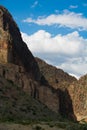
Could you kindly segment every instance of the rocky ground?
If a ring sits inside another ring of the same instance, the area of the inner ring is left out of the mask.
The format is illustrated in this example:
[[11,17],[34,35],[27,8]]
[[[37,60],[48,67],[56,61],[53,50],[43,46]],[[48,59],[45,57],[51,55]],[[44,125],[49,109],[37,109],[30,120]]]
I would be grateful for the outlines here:
[[87,124],[81,124],[73,123],[69,121],[64,122],[60,122],[56,121],[58,122],[40,122],[34,123],[36,122],[32,122],[29,124],[22,124],[12,123],[10,122],[0,123],[0,130],[87,130]]
[[61,128],[59,128],[54,126],[52,127],[48,125],[42,124],[38,124],[28,125],[14,124],[11,123],[9,124],[10,123],[6,124],[2,123],[0,125],[0,130],[65,130]]

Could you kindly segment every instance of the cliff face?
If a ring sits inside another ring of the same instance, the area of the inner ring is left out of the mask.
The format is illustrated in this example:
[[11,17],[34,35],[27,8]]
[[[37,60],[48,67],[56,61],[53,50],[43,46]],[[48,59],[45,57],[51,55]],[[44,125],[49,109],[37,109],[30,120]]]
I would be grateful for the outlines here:
[[[59,101],[57,93],[52,90],[49,86],[49,85],[44,86],[44,83],[41,82],[46,80],[45,79],[41,74],[39,68],[35,59],[25,43],[23,41],[19,30],[17,26],[12,17],[8,11],[8,10],[1,6],[0,7],[0,64],[0,76],[4,77],[6,79],[11,81],[15,84],[20,87],[30,95],[34,98],[38,99],[40,101],[46,105],[51,109],[57,112],[58,112],[59,106]],[[52,102],[53,100],[53,104]]]
[[20,31],[19,30],[11,15],[10,14],[4,7],[0,6],[0,62],[5,63],[11,63],[19,65],[24,66],[24,67],[31,77],[35,79],[36,80],[40,80],[40,74],[38,66],[32,54],[25,43],[23,41],[21,37]]
[[22,66],[20,66],[13,64],[9,63],[11,64],[0,64],[0,76],[3,77],[8,80],[13,82],[15,84],[21,88],[31,96],[36,99],[40,101],[47,106],[52,110],[58,113],[59,109],[59,100],[57,92],[49,86],[44,86],[46,85],[41,84],[29,77],[29,75]]
[[40,70],[42,74],[48,82],[52,88],[53,87],[57,92],[58,90],[59,104],[59,113],[64,116],[65,115],[79,121],[84,119],[85,120],[87,121],[87,75],[86,75],[82,77],[78,80],[77,81],[74,77],[70,76],[62,70],[61,69],[57,69],[57,68],[51,65],[50,65],[38,58],[36,58],[36,60],[39,66]]
[[71,93],[69,93],[70,84],[72,84],[72,83],[77,81],[76,78],[75,78],[64,72],[64,71],[46,63],[46,62],[38,58],[36,58],[36,60],[39,66],[41,74],[43,75],[50,86],[52,88],[57,92],[59,101],[59,113],[64,116],[72,119],[76,120],[76,115],[75,117],[73,106],[71,97]]
[[[5,121],[9,121],[13,122],[13,121],[17,123],[30,123],[31,120],[49,120],[47,119],[54,120],[58,120],[59,117],[58,116],[56,113],[46,107],[45,105],[31,97],[28,93],[24,92],[22,88],[16,85],[11,81],[13,80],[7,80],[3,77],[0,76],[0,120],[1,122]],[[4,129],[5,130],[9,128],[3,129],[5,128],[0,128],[2,130]],[[10,128],[8,129],[10,130]],[[22,129],[21,127],[20,129]]]
[[87,122],[87,75],[86,75],[82,77],[76,82],[74,82],[74,83],[70,85],[69,89],[69,93],[71,97],[72,101],[73,107],[74,112],[77,118],[77,120],[80,120],[78,121],[82,120],[86,120]]
[[35,59],[25,43],[23,41],[19,30],[11,15],[10,14],[4,7],[0,6],[0,77],[2,77],[7,80],[11,81],[18,86],[24,91],[28,93],[29,95],[38,100],[47,106],[52,110],[64,116],[66,116],[75,119],[82,120],[80,119],[86,118],[87,108],[87,91],[86,93],[87,85],[87,75],[83,77],[78,81],[73,77],[69,75],[62,70],[47,64],[45,62],[38,58]]
[[53,66],[48,64],[44,61],[38,58],[36,58],[36,60],[40,69],[41,74],[43,75],[48,82],[50,86],[51,85],[53,88],[58,89],[58,88],[62,89],[66,87],[67,89],[68,85],[68,84],[73,83],[71,82],[76,81],[76,78],[71,76],[67,73],[65,72],[61,69],[59,69]]

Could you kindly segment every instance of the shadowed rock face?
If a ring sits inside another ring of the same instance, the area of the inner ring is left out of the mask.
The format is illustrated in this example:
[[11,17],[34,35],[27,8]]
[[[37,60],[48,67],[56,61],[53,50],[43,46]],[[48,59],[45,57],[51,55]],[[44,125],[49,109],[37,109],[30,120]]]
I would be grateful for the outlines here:
[[59,89],[67,88],[69,85],[70,84],[74,81],[76,81],[76,78],[71,76],[67,73],[65,72],[61,69],[59,69],[53,66],[48,64],[44,61],[38,58],[36,58],[36,60],[39,66],[41,74],[43,75],[48,82],[49,84],[50,85],[54,88],[56,89],[61,88]]
[[86,75],[82,77],[78,80],[77,80],[73,77],[69,75],[62,70],[61,69],[57,69],[57,68],[51,65],[50,65],[38,58],[36,58],[36,60],[39,66],[41,72],[44,76],[45,78],[51,86],[52,87],[58,91],[59,103],[59,114],[60,112],[62,116],[66,115],[76,120],[77,119],[78,121],[83,120],[83,119],[87,121],[87,75]]
[[51,109],[56,112],[58,112],[62,114],[60,115],[67,116],[68,116],[72,118],[80,120],[86,118],[87,108],[87,75],[83,77],[78,81],[73,77],[69,75],[62,70],[47,64],[43,61],[38,58],[35,59],[25,43],[23,41],[19,30],[17,26],[9,12],[4,7],[0,6],[0,64],[0,76],[10,81],[10,79],[14,83],[20,87],[22,87],[24,91],[28,92],[32,97],[37,99],[46,105]]
[[72,83],[74,84],[71,84],[68,90],[69,93],[71,97],[72,101],[73,109],[78,121],[83,120],[83,119],[87,121],[87,75],[86,75],[82,77],[78,80],[79,81]]
[[[23,41],[19,30],[17,26],[12,17],[8,11],[8,10],[1,6],[0,7],[0,63],[1,61],[0,68],[0,76],[4,77],[6,79],[11,81],[20,87],[22,87],[24,91],[25,91],[31,95],[32,97],[37,99],[43,103],[47,106],[54,111],[58,112],[59,108],[59,101],[58,97],[57,92],[54,92],[49,86],[47,82],[45,83],[44,82],[45,80],[44,76],[41,76],[38,65],[35,59],[30,51],[27,47],[27,46]],[[46,84],[46,86],[44,85],[45,84]]]
[[44,61],[38,58],[36,58],[36,60],[39,66],[41,74],[44,76],[46,81],[48,81],[48,85],[49,84],[51,88],[55,89],[58,94],[59,102],[59,113],[64,116],[72,119],[76,120],[76,118],[74,114],[73,106],[72,102],[73,102],[71,98],[71,93],[69,93],[70,84],[72,84],[72,83],[77,81],[76,78],[73,77],[68,74],[62,70],[61,69],[57,69],[57,68],[53,66],[48,64]]
[[17,26],[12,17],[8,11],[8,10],[1,6],[0,7],[0,62],[7,63],[13,63],[15,64],[24,66],[24,67],[31,77],[35,79],[36,80],[40,80],[40,74],[38,66],[32,54],[25,43],[23,41],[21,37],[20,31],[19,30]]

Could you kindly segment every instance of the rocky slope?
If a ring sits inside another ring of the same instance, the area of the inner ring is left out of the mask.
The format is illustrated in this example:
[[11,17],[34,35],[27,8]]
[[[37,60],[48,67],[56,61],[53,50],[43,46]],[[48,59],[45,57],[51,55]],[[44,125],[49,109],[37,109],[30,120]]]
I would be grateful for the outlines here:
[[[8,11],[8,10],[1,6],[0,7],[0,64],[0,75],[4,77],[5,79],[13,81],[16,85],[20,87],[25,91],[31,95],[32,97],[37,99],[46,105],[51,109],[57,112],[58,112],[59,106],[59,101],[58,96],[56,91],[53,91],[53,89],[49,87],[49,84],[44,82],[45,80],[44,76],[41,75],[39,68],[35,59],[25,43],[23,41],[19,30],[11,15]],[[53,100],[53,104],[52,102]]]
[[[43,61],[38,58],[35,59],[25,43],[23,41],[19,30],[11,15],[8,11],[8,10],[1,6],[0,7],[0,75],[1,79],[0,81],[1,95],[1,99],[9,99],[6,95],[6,94],[12,98],[11,92],[14,95],[12,91],[10,91],[11,87],[9,90],[9,84],[8,86],[8,90],[4,91],[3,89],[5,89],[4,86],[9,83],[6,81],[9,81],[13,83],[13,85],[11,84],[13,88],[14,84],[19,87],[20,90],[43,103],[44,104],[49,108],[57,113],[59,113],[64,116],[67,117],[71,118],[75,120],[77,119],[80,120],[84,118],[86,118],[87,108],[87,100],[86,102],[87,94],[86,90],[87,84],[87,75],[83,77],[78,81],[73,77],[69,75],[62,70],[47,64]],[[19,99],[21,93],[18,91],[16,95]],[[3,90],[5,94],[4,98],[3,97]],[[12,110],[12,105],[13,103],[11,101],[11,108]],[[1,108],[0,114],[2,114],[2,110]],[[6,82],[3,85],[2,81]],[[4,101],[5,100],[1,100],[0,102]],[[21,102],[21,99],[18,101]],[[3,102],[6,103],[7,106],[7,102]]]
[[62,89],[66,87],[67,89],[68,85],[68,84],[73,83],[71,82],[76,81],[76,78],[71,76],[67,73],[65,72],[61,69],[59,69],[53,66],[48,64],[44,61],[38,58],[36,58],[36,60],[40,69],[41,74],[45,77],[46,81],[48,81],[49,85],[51,85],[53,88],[58,89],[58,88]]
[[30,95],[25,92],[24,92],[22,88],[15,85],[11,80],[7,80],[4,78],[0,76],[0,122],[3,121],[12,121],[22,123],[29,123],[33,120],[37,121],[40,120],[45,120],[43,121],[52,120],[58,120],[58,118],[59,118],[57,114],[49,109],[43,104],[39,102],[33,98],[29,96]]
[[38,58],[36,58],[36,60],[39,66],[40,70],[40,71],[45,78],[51,86],[52,87],[56,89],[57,92],[58,90],[59,102],[59,111],[62,115],[66,115],[74,119],[79,121],[82,120],[86,120],[87,122],[87,75],[86,75],[82,77],[78,80],[77,81],[74,77],[70,76],[62,70],[61,69],[57,69],[57,68],[51,65],[50,65]]

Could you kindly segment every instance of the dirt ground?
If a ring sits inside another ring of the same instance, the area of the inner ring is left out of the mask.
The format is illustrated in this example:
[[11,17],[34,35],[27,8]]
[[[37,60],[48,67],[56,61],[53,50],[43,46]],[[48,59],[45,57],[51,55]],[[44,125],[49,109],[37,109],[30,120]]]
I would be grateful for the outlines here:
[[0,123],[0,130],[65,130],[60,128],[59,128],[55,126],[50,126],[46,124],[40,124],[26,125],[17,124],[9,123]]

